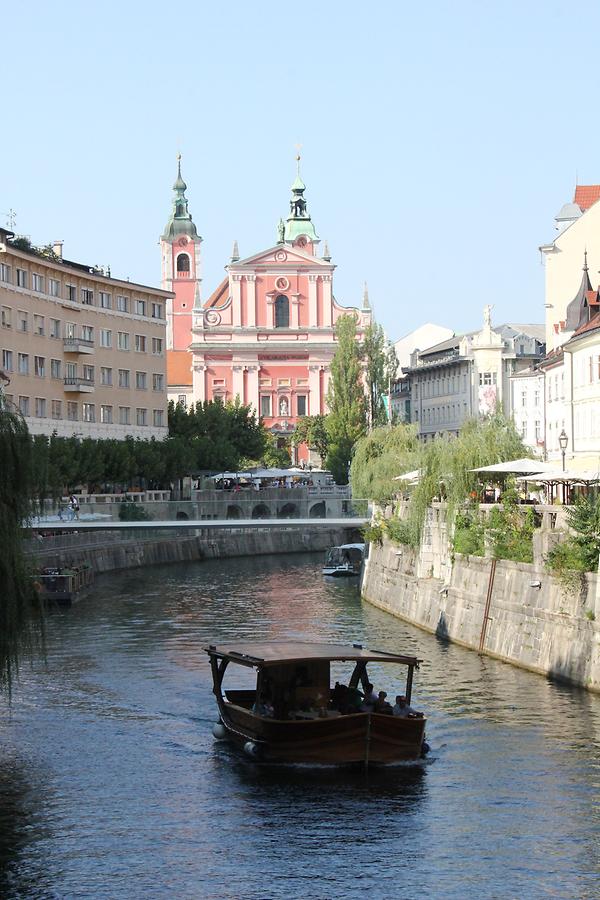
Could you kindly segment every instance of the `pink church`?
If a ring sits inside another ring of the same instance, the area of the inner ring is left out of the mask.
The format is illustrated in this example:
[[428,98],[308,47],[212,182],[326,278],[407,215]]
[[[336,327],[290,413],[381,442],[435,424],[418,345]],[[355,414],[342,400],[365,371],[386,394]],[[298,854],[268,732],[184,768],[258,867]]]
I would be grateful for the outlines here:
[[[319,238],[307,209],[304,184],[300,176],[298,156],[298,172],[291,189],[290,212],[286,221],[279,220],[276,245],[240,260],[236,242],[225,279],[204,303],[201,298],[200,257],[201,241],[188,209],[180,167],[174,189],[173,213],[161,238],[163,287],[176,293],[168,312],[169,396],[183,401],[183,372],[190,372],[191,398],[193,402],[221,397],[224,401],[237,398],[254,407],[272,433],[282,440],[292,432],[298,417],[325,413],[331,361],[335,351],[334,324],[339,316],[353,312],[357,319],[359,336],[372,319],[366,291],[361,309],[340,306],[332,293],[334,267],[326,245],[322,256],[318,255]],[[309,459],[306,447],[299,448],[297,461]]]

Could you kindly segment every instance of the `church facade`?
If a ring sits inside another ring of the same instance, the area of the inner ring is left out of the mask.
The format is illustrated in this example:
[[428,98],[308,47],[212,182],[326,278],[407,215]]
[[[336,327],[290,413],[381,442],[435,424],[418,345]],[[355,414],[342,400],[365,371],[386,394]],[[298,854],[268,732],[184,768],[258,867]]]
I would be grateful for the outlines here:
[[[225,278],[204,302],[201,295],[200,239],[187,208],[184,183],[179,172],[174,187],[174,211],[162,237],[163,284],[175,293],[168,319],[173,372],[179,371],[172,395],[176,399],[182,397],[180,354],[188,354],[192,402],[219,399],[251,405],[271,432],[283,443],[301,416],[326,414],[331,362],[336,348],[334,329],[338,316],[351,313],[356,316],[359,339],[372,318],[366,291],[361,308],[343,307],[335,299],[333,285],[334,267],[326,245],[319,255],[320,242],[309,212],[299,168],[291,190],[290,210],[286,221],[280,220],[277,229],[277,244],[241,260],[235,244]],[[299,448],[298,461],[307,460],[307,448]]]

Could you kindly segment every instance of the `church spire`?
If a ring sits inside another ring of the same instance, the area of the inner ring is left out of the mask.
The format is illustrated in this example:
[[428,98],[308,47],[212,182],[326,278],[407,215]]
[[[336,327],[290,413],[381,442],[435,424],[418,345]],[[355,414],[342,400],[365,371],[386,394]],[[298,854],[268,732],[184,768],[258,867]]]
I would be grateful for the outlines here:
[[296,155],[297,170],[296,177],[291,187],[290,214],[287,219],[285,230],[285,243],[293,243],[302,236],[313,243],[317,243],[319,239],[307,209],[307,204],[304,194],[306,187],[301,177],[300,170],[300,153]]
[[198,238],[197,230],[188,209],[188,201],[185,195],[187,186],[181,175],[181,154],[177,155],[177,176],[173,186],[174,197],[173,198],[173,209],[162,236],[162,240],[171,240],[181,235],[186,235],[191,238]]
[[365,280],[364,285],[363,297],[363,301],[362,310],[370,310],[370,304],[368,290],[367,282]]

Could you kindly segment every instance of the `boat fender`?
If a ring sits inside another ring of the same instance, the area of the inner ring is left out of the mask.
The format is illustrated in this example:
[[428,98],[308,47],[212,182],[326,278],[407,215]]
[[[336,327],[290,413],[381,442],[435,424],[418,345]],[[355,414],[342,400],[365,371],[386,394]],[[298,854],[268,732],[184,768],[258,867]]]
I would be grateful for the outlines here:
[[430,750],[430,745],[426,742],[428,741],[423,741],[421,751],[421,757],[424,758]]
[[259,748],[253,741],[249,741],[244,744],[244,750],[247,755],[253,758],[258,758],[259,754]]
[[215,739],[220,740],[226,738],[226,730],[221,722],[216,722],[213,726],[212,732]]

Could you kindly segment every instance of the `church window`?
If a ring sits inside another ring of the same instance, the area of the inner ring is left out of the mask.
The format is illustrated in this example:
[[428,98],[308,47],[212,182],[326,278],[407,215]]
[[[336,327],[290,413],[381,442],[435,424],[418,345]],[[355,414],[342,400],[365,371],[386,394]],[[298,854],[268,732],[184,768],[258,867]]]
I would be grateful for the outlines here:
[[275,328],[289,328],[289,301],[286,295],[280,295],[276,298],[275,305]]
[[271,417],[271,395],[262,395],[260,398],[260,413],[261,417],[266,418]]
[[180,253],[177,257],[176,264],[176,268],[178,273],[182,272],[189,273],[190,269],[190,259],[187,253]]
[[307,416],[307,405],[306,401],[307,399],[306,395],[297,395],[297,416]]

